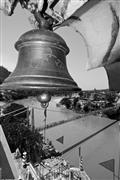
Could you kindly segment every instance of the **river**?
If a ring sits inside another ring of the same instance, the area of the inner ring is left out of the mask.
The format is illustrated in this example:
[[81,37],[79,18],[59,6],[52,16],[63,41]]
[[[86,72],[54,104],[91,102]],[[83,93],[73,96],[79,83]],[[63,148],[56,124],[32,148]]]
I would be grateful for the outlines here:
[[[71,165],[79,167],[79,155],[78,150],[81,146],[81,151],[83,158],[83,163],[86,171],[92,180],[118,180],[119,154],[120,145],[119,140],[120,134],[118,122],[113,121],[107,118],[103,118],[96,116],[89,116],[84,117],[65,123],[61,124],[61,125],[46,129],[46,136],[60,152],[63,152],[63,156]],[[47,115],[47,124],[63,120],[74,119],[80,115],[76,113],[61,107],[56,107],[57,100],[53,99],[50,104],[48,108]],[[35,127],[40,127],[44,125],[44,113],[42,108],[41,108],[39,103],[35,101],[31,101],[29,104],[26,100],[25,106],[29,105],[30,108],[34,107],[34,121]]]

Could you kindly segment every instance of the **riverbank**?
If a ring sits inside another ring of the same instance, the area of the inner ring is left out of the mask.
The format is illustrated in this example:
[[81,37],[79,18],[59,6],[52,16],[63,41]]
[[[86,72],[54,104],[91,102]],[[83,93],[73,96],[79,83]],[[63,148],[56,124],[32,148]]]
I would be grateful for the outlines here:
[[66,123],[77,120],[82,117],[84,116],[82,115],[78,115],[78,117],[72,118],[66,120],[62,120],[57,122],[50,123],[45,126],[38,128],[36,129],[40,131],[41,131],[45,129],[45,128],[48,129],[53,127],[58,126],[62,124]]

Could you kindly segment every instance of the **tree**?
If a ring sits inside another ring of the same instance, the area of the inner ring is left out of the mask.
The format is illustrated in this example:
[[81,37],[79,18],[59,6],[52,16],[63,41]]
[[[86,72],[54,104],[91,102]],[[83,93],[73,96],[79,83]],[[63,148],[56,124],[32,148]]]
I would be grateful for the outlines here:
[[85,112],[86,113],[90,112],[89,111],[89,105],[87,104],[85,104],[83,108],[83,109]]
[[10,73],[7,69],[2,66],[0,66],[0,85],[10,74]]
[[78,93],[79,97],[83,97],[84,94],[82,90]]
[[115,108],[111,107],[112,108],[106,109],[103,110],[103,114],[107,116],[108,118],[116,120],[120,120],[120,107]]
[[60,102],[60,104],[65,105],[68,110],[71,106],[71,100],[68,98],[63,98]]
[[115,101],[116,97],[116,96],[115,92],[110,92],[110,90],[107,94],[106,92],[106,99],[111,106]]
[[[42,135],[38,132],[40,131],[34,130],[34,131],[32,130],[30,125],[29,124],[29,120],[25,114],[18,117],[19,116],[13,116],[13,114],[11,115],[4,116],[0,118],[0,122],[2,126],[4,132],[10,148],[12,153],[15,152],[15,151],[18,147],[20,151],[22,154],[25,150],[27,152],[29,156],[28,159],[33,163],[40,161],[40,159],[42,152],[42,148],[43,140]],[[10,107],[6,109],[6,112],[11,112],[13,109],[13,105],[10,106]],[[15,103],[14,105],[14,111],[15,109]]]

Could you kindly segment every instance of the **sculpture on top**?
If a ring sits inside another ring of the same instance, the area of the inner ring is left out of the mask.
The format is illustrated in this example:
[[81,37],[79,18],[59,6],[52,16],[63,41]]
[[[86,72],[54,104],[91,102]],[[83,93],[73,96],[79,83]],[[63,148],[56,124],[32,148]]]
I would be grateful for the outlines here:
[[[13,15],[15,9],[18,3],[19,4],[20,4],[22,8],[24,8],[28,10],[29,12],[33,14],[33,15],[32,19],[31,16],[29,19],[31,23],[35,25],[35,28],[40,28],[45,27],[51,29],[56,26],[63,21],[63,15],[61,15],[65,13],[63,13],[63,7],[61,12],[61,14],[60,14],[54,10],[54,8],[60,0],[2,0],[0,9],[3,10],[5,14],[9,16]],[[68,4],[68,0],[66,1]]]
[[[3,10],[6,15],[11,16],[14,12],[17,5],[20,4],[22,8],[23,8],[29,11],[34,16],[29,18],[31,24],[34,25],[34,28],[39,28],[44,25],[46,26],[50,25],[49,26],[51,29],[57,26],[59,27],[59,26],[62,22],[66,20],[78,9],[88,1],[89,0],[1,0],[0,3],[0,10]],[[80,20],[74,16],[74,17],[72,16],[74,20]]]

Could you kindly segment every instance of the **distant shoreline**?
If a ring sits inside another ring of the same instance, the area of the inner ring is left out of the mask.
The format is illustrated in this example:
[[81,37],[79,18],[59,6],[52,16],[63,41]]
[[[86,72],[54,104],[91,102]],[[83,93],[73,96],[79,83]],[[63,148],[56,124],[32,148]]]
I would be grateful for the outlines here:
[[[62,120],[57,122],[53,122],[49,124],[46,125],[46,129],[48,129],[59,125],[73,121],[78,120],[78,119],[84,117],[81,115],[77,116],[79,117],[71,118],[66,120]],[[45,129],[45,126],[41,126],[43,127],[37,128],[37,130],[41,131]]]

